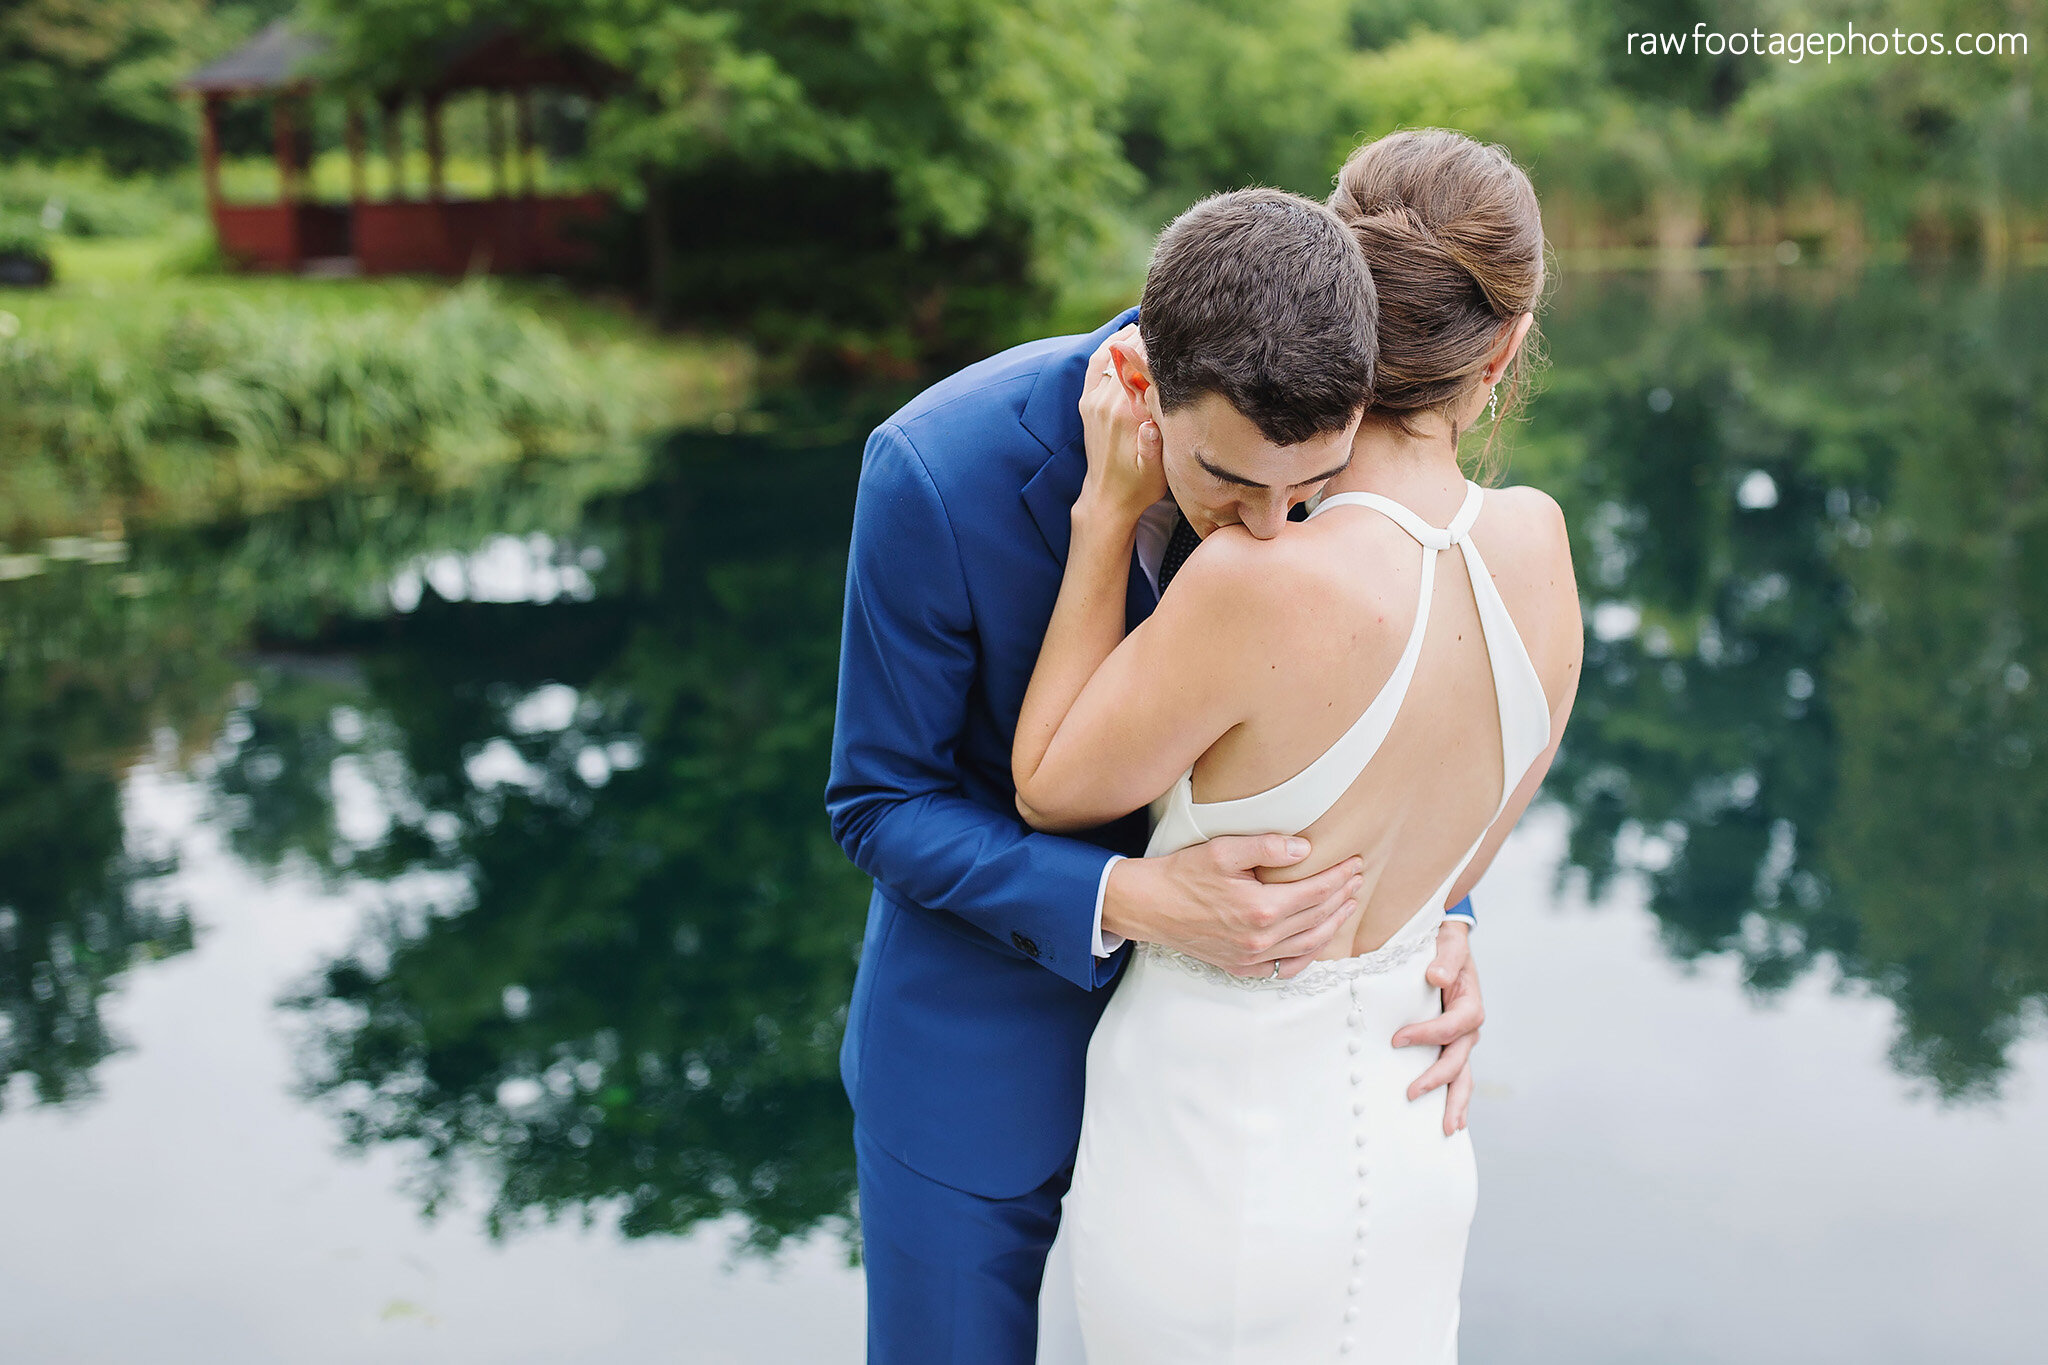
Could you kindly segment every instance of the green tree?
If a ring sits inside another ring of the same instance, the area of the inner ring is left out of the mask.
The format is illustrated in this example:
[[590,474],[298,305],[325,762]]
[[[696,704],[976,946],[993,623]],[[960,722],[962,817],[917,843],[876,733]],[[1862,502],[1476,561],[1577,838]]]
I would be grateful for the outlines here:
[[192,153],[186,114],[177,107],[174,87],[189,56],[188,45],[204,16],[200,0],[15,0],[0,11],[0,160],[98,157],[119,170],[159,169],[180,163]]
[[1320,198],[1327,194],[1335,168],[1328,149],[1345,134],[1343,87],[1353,34],[1348,0],[1139,0],[1136,10],[1137,42],[1127,101],[1125,143],[1131,161],[1154,184],[1175,198],[1254,183],[1278,185]]
[[288,12],[295,0],[11,0],[0,8],[0,165],[17,161],[95,160],[122,174],[184,169],[194,158],[196,122],[179,97],[177,84],[194,66],[240,42],[261,23]]
[[[630,202],[652,192],[657,240],[670,246],[676,276],[650,282],[663,299],[706,311],[785,312],[900,330],[928,350],[962,329],[947,314],[963,313],[984,330],[996,315],[1049,284],[1129,185],[1112,131],[1128,46],[1118,14],[1071,0],[776,0],[744,5],[639,0],[532,0],[496,9],[492,20],[595,52],[624,77],[594,115],[587,156]],[[420,61],[477,22],[462,0],[369,0],[323,7],[354,78],[373,84],[418,73]]]

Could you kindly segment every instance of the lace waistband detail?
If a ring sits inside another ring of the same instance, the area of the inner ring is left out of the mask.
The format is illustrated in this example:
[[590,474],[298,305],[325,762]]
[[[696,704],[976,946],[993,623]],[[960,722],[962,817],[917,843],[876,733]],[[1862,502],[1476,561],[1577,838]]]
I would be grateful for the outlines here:
[[1432,916],[1420,914],[1399,930],[1387,943],[1369,953],[1351,957],[1312,962],[1293,978],[1283,979],[1266,976],[1239,976],[1163,945],[1143,941],[1134,946],[1137,953],[1187,974],[1240,989],[1276,992],[1283,995],[1313,995],[1342,986],[1360,978],[1384,974],[1404,965],[1435,944],[1436,932],[1445,917],[1439,912]]

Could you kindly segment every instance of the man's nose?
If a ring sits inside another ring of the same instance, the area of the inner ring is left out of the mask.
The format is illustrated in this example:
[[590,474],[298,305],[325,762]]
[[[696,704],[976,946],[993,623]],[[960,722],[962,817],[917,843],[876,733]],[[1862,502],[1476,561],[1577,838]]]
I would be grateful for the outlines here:
[[1283,496],[1257,502],[1246,502],[1241,505],[1240,512],[1242,523],[1257,539],[1266,540],[1276,537],[1287,524],[1288,500]]

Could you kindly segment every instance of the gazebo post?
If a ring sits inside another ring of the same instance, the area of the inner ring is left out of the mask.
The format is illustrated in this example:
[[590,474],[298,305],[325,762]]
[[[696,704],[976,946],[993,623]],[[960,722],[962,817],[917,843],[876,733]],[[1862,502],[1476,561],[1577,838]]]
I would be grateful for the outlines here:
[[346,109],[345,137],[349,161],[349,190],[351,205],[358,205],[368,198],[365,158],[365,131],[360,98],[352,94],[348,97]]
[[503,163],[505,152],[505,133],[499,92],[486,87],[483,92],[485,105],[488,158],[490,163],[490,182],[492,197],[497,200],[505,197],[506,179]]
[[202,95],[200,141],[203,183],[209,213],[215,220],[217,227],[222,198],[219,161],[218,116],[224,97],[218,93],[209,91]]
[[428,199],[437,203],[443,201],[445,193],[442,128],[442,96],[437,92],[426,96],[423,104],[426,149],[428,161]]
[[521,195],[530,199],[534,194],[534,126],[531,89],[523,86],[515,94],[516,129]]
[[298,207],[300,190],[296,151],[296,124],[293,94],[286,88],[279,88],[273,99],[273,143],[279,178],[279,201],[283,224],[283,266],[287,271],[297,272],[302,260]]
[[279,202],[288,206],[298,203],[299,191],[295,149],[295,125],[291,95],[285,90],[280,89],[273,98],[273,152],[279,178]]
[[391,202],[400,202],[404,196],[403,142],[402,114],[404,97],[396,92],[388,92],[380,97],[381,127],[389,179],[386,198]]

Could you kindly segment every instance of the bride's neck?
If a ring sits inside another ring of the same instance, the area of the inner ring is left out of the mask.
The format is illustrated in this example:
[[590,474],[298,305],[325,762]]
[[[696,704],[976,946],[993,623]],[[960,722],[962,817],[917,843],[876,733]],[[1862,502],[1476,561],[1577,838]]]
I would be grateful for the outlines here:
[[1424,494],[1437,488],[1454,489],[1462,495],[1464,480],[1449,419],[1435,412],[1415,423],[1418,434],[1412,434],[1396,423],[1367,416],[1352,443],[1352,460],[1346,470],[1327,484],[1324,493],[1375,492],[1390,496]]

